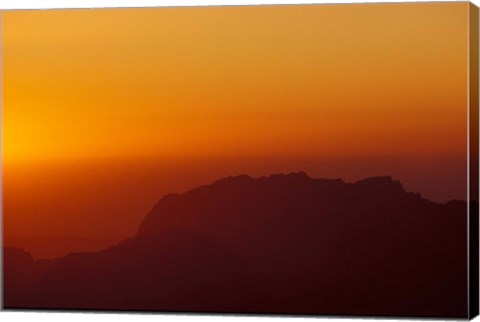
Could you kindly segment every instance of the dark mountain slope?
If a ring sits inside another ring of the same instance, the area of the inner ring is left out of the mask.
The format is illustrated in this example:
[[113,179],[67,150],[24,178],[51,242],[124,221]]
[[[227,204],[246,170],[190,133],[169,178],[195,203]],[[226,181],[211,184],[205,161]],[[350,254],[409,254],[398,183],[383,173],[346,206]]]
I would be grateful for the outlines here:
[[[245,176],[223,179],[180,195],[169,195],[162,199],[147,216],[139,229],[139,235],[146,235],[173,227],[180,227],[200,232],[229,246],[255,264],[254,274],[267,277],[262,281],[272,289],[284,309],[311,312],[392,315],[390,314],[435,315],[462,316],[466,311],[466,202],[454,201],[447,204],[434,203],[424,199],[418,194],[406,192],[401,184],[388,177],[369,178],[353,184],[345,183],[339,180],[311,179],[304,172],[286,175],[276,175],[255,179]],[[296,304],[291,294],[301,294]],[[284,280],[292,281],[285,286]]]
[[202,311],[206,308],[219,307],[229,311],[247,310],[246,299],[252,299],[251,291],[242,287],[245,273],[241,261],[230,254],[228,250],[197,233],[181,230],[169,230],[155,235],[143,236],[127,240],[120,244],[98,253],[73,253],[62,259],[55,268],[46,273],[40,282],[25,296],[25,305],[29,307],[48,308],[137,310]]
[[183,311],[281,313],[465,317],[467,312],[466,202],[457,201],[441,204],[431,202],[414,193],[406,192],[400,183],[388,177],[369,178],[352,184],[337,180],[313,179],[303,173],[276,175],[256,179],[244,176],[223,179],[180,195],[166,195],[146,217],[135,237],[102,252],[73,254],[64,258],[39,281],[24,297],[20,307],[157,310]]
[[23,298],[25,293],[29,291],[32,286],[35,285],[48,270],[55,266],[56,262],[55,260],[46,260],[34,261],[32,255],[21,249],[10,247],[4,247],[3,250],[3,267],[4,281],[3,285],[4,303],[6,307],[20,307],[24,305]]
[[11,237],[5,240],[5,245],[26,250],[36,259],[53,259],[66,256],[71,252],[88,252],[102,250],[116,243],[121,239],[116,240],[100,239],[68,235],[55,235],[51,236],[19,237]]

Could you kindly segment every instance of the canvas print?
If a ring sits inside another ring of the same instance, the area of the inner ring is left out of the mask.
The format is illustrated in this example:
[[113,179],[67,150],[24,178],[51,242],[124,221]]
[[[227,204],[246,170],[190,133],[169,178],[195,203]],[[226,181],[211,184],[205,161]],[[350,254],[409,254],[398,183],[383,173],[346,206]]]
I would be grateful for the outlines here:
[[242,6],[34,10],[1,11],[2,99],[3,308],[24,310],[77,310],[359,316],[470,318],[478,313],[478,8],[469,2]]

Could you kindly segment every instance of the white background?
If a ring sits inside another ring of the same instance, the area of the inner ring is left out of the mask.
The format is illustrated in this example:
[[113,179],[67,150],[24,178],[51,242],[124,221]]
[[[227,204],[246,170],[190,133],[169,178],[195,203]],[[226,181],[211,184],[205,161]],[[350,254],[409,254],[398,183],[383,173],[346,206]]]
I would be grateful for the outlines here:
[[[11,322],[29,321],[78,322],[86,320],[100,322],[106,321],[111,322],[131,322],[140,320],[142,322],[156,321],[175,322],[257,322],[298,322],[315,319],[319,319],[330,322],[353,321],[392,321],[387,319],[347,318],[341,318],[269,317],[239,316],[197,315],[148,314],[74,313],[30,312],[11,312],[1,311],[0,316],[0,321]],[[165,0],[0,0],[0,9],[71,8],[113,7],[178,6],[209,5],[238,5],[261,4],[286,4],[309,3],[350,3],[383,2],[387,1],[369,0],[342,0],[320,1],[285,0]],[[397,1],[393,0],[389,2],[414,2],[414,0]],[[480,0],[474,0],[473,3],[480,7]]]

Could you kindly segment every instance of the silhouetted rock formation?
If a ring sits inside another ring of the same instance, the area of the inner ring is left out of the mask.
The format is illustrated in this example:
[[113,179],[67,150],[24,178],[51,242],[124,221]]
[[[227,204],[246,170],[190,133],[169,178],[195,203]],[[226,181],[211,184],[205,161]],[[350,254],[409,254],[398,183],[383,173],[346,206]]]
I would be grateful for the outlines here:
[[102,250],[114,244],[120,240],[112,241],[113,240],[91,238],[79,236],[63,235],[49,235],[45,236],[25,237],[14,237],[4,241],[7,246],[25,249],[36,259],[53,259],[65,256],[71,252],[85,252]]
[[47,260],[37,261],[35,262],[30,254],[22,249],[10,247],[4,247],[3,250],[4,262],[3,260],[4,278],[4,291],[4,305],[10,307],[24,307],[24,295],[33,285],[37,283],[44,273],[55,265],[55,261]]
[[346,183],[341,180],[311,179],[304,172],[253,179],[247,176],[231,177],[192,190],[182,195],[170,194],[161,199],[146,217],[136,236],[102,252],[71,254],[60,260],[30,289],[24,292],[21,303],[10,304],[8,291],[5,298],[7,307],[65,308],[262,313],[297,313],[304,314],[463,317],[467,316],[467,246],[466,229],[467,204],[461,200],[443,204],[435,203],[422,198],[419,194],[406,192],[401,184],[389,177],[370,178],[354,183]]

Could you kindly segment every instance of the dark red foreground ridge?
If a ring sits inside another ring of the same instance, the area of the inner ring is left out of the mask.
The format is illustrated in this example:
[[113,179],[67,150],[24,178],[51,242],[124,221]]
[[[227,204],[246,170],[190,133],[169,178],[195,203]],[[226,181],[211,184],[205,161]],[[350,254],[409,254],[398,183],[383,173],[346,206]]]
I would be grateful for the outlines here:
[[401,184],[388,177],[369,178],[355,183],[346,183],[340,180],[312,179],[302,172],[258,178],[243,176],[226,178],[180,195],[172,194],[161,199],[141,224],[136,236],[101,252],[77,253],[52,261],[34,261],[28,254],[15,249],[5,249],[5,307],[10,308],[42,308],[120,310],[144,310],[255,313],[447,317],[467,318],[467,204],[463,201],[451,201],[445,204],[434,203],[414,193],[406,192]]

